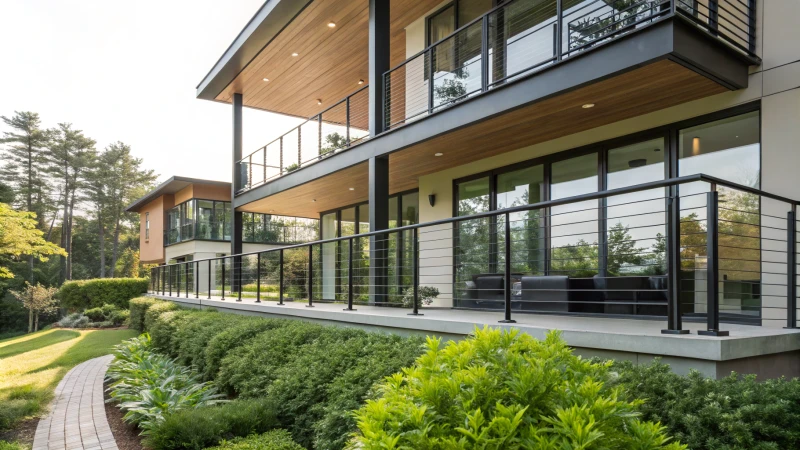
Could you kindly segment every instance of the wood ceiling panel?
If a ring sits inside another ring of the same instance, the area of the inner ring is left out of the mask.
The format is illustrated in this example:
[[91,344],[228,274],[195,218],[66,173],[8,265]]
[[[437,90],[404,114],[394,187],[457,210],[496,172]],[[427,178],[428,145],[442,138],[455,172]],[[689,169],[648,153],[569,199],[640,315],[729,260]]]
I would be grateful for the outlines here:
[[[421,176],[525,147],[623,120],[726,91],[724,87],[678,64],[664,60],[594,84],[515,110],[396,152],[390,155],[390,192],[394,193],[418,187],[418,180]],[[366,162],[247,205],[242,210],[267,213],[272,209],[276,214],[318,218],[320,212],[367,200],[368,167]],[[587,103],[596,103],[594,108],[584,110],[581,106]],[[434,152],[444,152],[442,157],[434,157]],[[356,191],[349,191],[348,187],[355,187]]]
[[[315,0],[308,5],[286,28],[249,63],[229,86],[215,98],[219,101],[230,103],[233,93],[242,93],[245,106],[301,117],[311,117],[359,88],[358,82],[361,78],[368,84],[368,0]],[[438,4],[441,0],[391,0],[390,63],[393,66],[405,60],[405,27]],[[328,22],[335,22],[336,28],[328,28]],[[291,57],[292,52],[299,53],[298,57]],[[317,105],[317,99],[322,99],[322,105]],[[264,82],[265,77],[271,81]]]

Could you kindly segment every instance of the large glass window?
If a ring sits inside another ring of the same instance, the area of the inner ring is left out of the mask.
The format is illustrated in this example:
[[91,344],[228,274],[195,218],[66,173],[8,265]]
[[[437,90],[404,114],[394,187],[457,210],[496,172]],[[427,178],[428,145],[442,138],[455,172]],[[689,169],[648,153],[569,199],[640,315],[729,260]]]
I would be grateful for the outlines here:
[[[519,273],[542,274],[544,269],[546,252],[546,246],[544,228],[544,212],[540,210],[528,211],[509,214],[512,240],[512,273]],[[545,201],[544,170],[542,164],[531,167],[504,173],[497,175],[496,209],[503,209]],[[498,249],[504,248],[505,242],[505,217],[499,216],[497,220],[497,241]],[[498,252],[498,265],[504,268],[505,252]]]
[[[598,200],[588,200],[551,208],[551,269],[553,273],[558,273],[577,278],[590,277],[598,273]],[[565,198],[598,191],[598,163],[597,154],[594,153],[552,163],[551,199]]]
[[[722,317],[757,317],[761,309],[761,210],[762,206],[769,208],[768,202],[761,206],[759,196],[719,186],[719,253],[721,286],[720,313]],[[760,187],[760,117],[757,111],[679,130],[679,175],[702,173],[754,188]],[[707,184],[694,183],[680,187],[681,211],[681,232],[682,306],[684,313],[704,312],[706,303],[704,271],[706,267],[705,231],[706,227],[705,212]]]

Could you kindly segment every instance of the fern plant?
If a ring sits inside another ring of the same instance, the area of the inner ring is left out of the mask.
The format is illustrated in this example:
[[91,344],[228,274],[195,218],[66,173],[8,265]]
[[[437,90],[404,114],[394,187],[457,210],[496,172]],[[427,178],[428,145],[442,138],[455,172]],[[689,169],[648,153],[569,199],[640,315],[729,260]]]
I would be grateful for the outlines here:
[[516,330],[500,330],[487,328],[475,330],[475,337],[459,342],[450,342],[444,346],[439,338],[428,338],[426,352],[410,367],[389,377],[377,387],[378,396],[355,412],[359,430],[349,444],[351,449],[483,449],[487,450],[516,449],[588,450],[593,449],[680,450],[686,447],[670,439],[660,424],[640,421],[638,407],[641,402],[621,400],[619,390],[607,387],[609,363],[594,363],[575,356],[556,332],[551,332],[543,342]]

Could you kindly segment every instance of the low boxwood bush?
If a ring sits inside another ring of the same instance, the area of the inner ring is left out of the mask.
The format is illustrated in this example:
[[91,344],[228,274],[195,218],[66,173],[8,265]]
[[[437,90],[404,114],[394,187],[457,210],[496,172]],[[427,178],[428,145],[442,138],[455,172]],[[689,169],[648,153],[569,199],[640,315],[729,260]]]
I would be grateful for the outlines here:
[[106,376],[110,383],[110,396],[125,413],[122,420],[138,425],[144,435],[163,422],[167,416],[181,410],[213,405],[222,401],[213,384],[209,382],[201,383],[196,375],[189,369],[179,365],[165,356],[151,351],[151,341],[149,335],[145,334],[140,337],[128,340],[114,347],[114,359],[108,368]]
[[736,450],[771,450],[800,448],[800,380],[775,379],[759,382],[752,376],[741,376],[734,374],[720,380],[707,379],[696,371],[685,377],[672,373],[667,365],[658,361],[647,365],[634,365],[629,362],[616,362],[613,368],[619,372],[618,384],[629,398],[639,398],[646,401],[641,408],[644,420],[658,421],[665,425],[673,436],[695,450],[713,449]]
[[154,304],[148,308],[144,315],[144,329],[150,332],[155,321],[161,314],[166,312],[178,310],[179,306],[173,302],[167,301],[163,301]]
[[551,332],[543,342],[516,330],[485,329],[476,331],[474,337],[442,346],[441,339],[428,338],[426,353],[419,357],[414,365],[388,378],[378,386],[378,397],[370,400],[356,412],[359,431],[354,437],[351,447],[365,450],[395,448],[424,449],[466,448],[475,449],[686,449],[684,445],[671,440],[659,423],[640,421],[637,410],[640,402],[620,400],[620,389],[608,387],[610,363],[596,363],[576,357],[556,332]]
[[123,309],[129,309],[129,300],[146,293],[149,285],[149,280],[145,278],[104,278],[100,279],[66,281],[61,287],[57,295],[61,302],[62,307],[72,310],[82,310],[101,307],[105,304],[111,304]]
[[205,351],[208,344],[215,336],[231,328],[242,321],[245,316],[227,313],[221,313],[214,310],[203,310],[192,314],[176,331],[174,339],[178,344],[175,348],[178,362],[191,367],[200,373],[205,373]]
[[148,309],[159,301],[150,297],[138,297],[130,300],[130,317],[129,319],[130,327],[139,331],[145,331],[145,314]]
[[223,358],[232,350],[247,343],[258,335],[266,331],[285,326],[290,321],[279,319],[267,319],[255,317],[242,316],[237,324],[232,324],[231,328],[221,332],[208,341],[205,351],[204,379],[215,379],[220,369]]
[[129,311],[121,309],[115,305],[111,304],[104,304],[102,307],[98,307],[85,310],[83,313],[91,322],[108,322],[115,326],[121,326],[129,319]]
[[147,447],[153,450],[165,450],[182,449],[199,450],[216,445],[221,441],[263,432],[276,428],[278,424],[273,404],[266,398],[245,400],[237,400],[220,405],[179,411],[169,416],[160,424],[151,430],[145,443]]
[[263,434],[250,436],[246,438],[240,438],[230,441],[225,441],[218,446],[213,448],[215,450],[304,450],[303,447],[293,441],[290,434],[284,430],[274,430]]

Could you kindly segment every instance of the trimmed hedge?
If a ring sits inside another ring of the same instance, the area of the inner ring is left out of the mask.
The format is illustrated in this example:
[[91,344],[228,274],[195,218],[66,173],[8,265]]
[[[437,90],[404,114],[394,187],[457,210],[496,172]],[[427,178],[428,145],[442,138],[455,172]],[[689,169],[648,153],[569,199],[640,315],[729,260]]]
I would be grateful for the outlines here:
[[175,311],[179,309],[178,305],[170,301],[160,301],[150,306],[145,312],[144,315],[144,328],[148,330],[152,329],[156,319],[163,313],[171,311]]
[[303,447],[292,441],[291,436],[286,430],[274,430],[261,435],[255,435],[244,438],[240,438],[230,441],[221,443],[218,447],[214,447],[213,450],[304,450]]
[[239,400],[212,407],[190,409],[179,411],[167,417],[165,421],[158,427],[152,430],[145,443],[148,448],[155,450],[170,450],[177,449],[198,450],[217,445],[223,440],[246,436],[256,433],[261,433],[278,427],[278,423],[275,413],[275,409],[269,399],[261,399]]
[[[331,450],[343,448],[350,435],[356,428],[355,419],[348,413],[361,405],[375,382],[411,364],[421,352],[424,340],[420,337],[409,338],[348,328],[321,325],[287,319],[270,319],[204,310],[165,311],[148,305],[148,328],[155,347],[182,364],[191,366],[222,389],[242,400],[263,398],[269,410],[268,416],[277,418],[277,426],[288,429],[296,441],[304,447]],[[160,440],[149,445],[156,450],[175,448],[197,448],[201,445],[210,445],[206,438],[189,438],[194,434],[201,435],[201,420],[188,412],[181,412],[151,433]],[[243,435],[241,430],[222,435]],[[214,411],[225,411],[220,407]]]
[[646,402],[641,406],[642,419],[661,422],[674,437],[694,450],[771,450],[800,448],[800,379],[775,379],[758,382],[754,376],[741,376],[734,374],[719,380],[708,379],[695,370],[686,377],[671,372],[668,365],[657,361],[647,365],[635,365],[629,362],[615,362],[613,367],[619,374],[617,382],[628,398],[640,398]]
[[129,300],[146,293],[149,285],[149,279],[143,278],[105,278],[99,279],[66,281],[60,288],[57,295],[61,302],[62,307],[72,310],[82,310],[101,307],[105,304],[111,304],[123,309],[129,309]]
[[129,319],[129,327],[141,331],[145,331],[145,316],[146,312],[150,307],[159,302],[158,300],[148,297],[137,297],[139,298],[134,298],[129,301],[130,314]]

